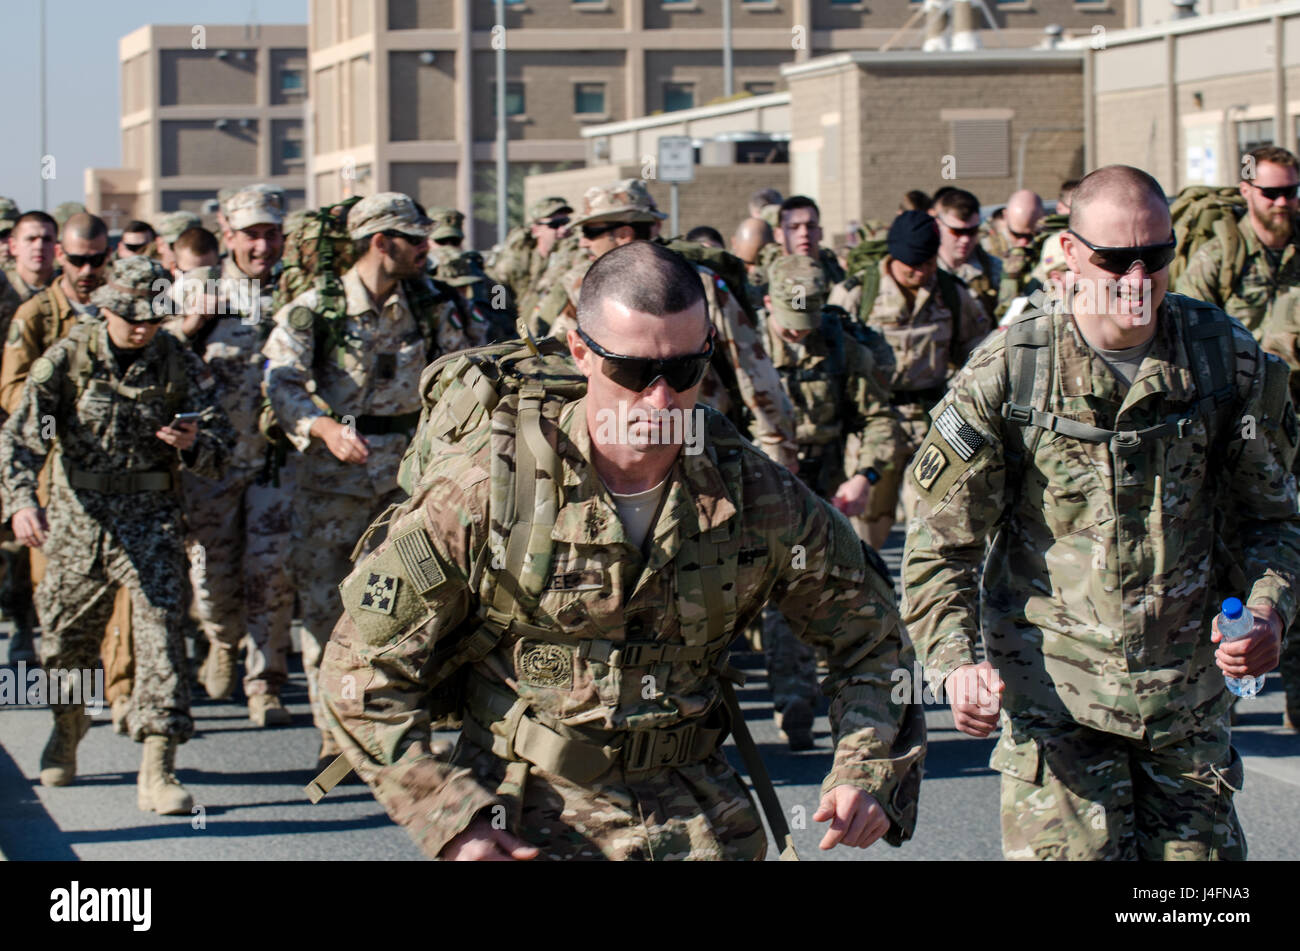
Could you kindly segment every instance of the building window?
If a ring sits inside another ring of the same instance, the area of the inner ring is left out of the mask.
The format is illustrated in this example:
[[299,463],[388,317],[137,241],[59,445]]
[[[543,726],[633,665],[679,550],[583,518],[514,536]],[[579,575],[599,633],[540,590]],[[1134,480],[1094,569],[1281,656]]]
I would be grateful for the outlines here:
[[284,139],[281,144],[281,160],[287,163],[301,161],[303,157],[303,144],[301,140],[293,139]]
[[301,93],[305,90],[304,74],[301,68],[285,68],[280,71],[280,89],[282,93]]
[[581,115],[605,115],[605,83],[596,83],[585,82],[574,84],[574,113]]
[[1258,120],[1245,120],[1236,123],[1238,155],[1238,165],[1242,156],[1256,148],[1274,144],[1273,119],[1260,119]]
[[668,112],[689,109],[695,107],[695,92],[693,83],[673,82],[666,82],[663,86],[664,111]]
[[752,81],[743,84],[744,91],[751,95],[757,96],[770,94],[775,91],[775,82],[769,81]]
[[[505,98],[506,116],[519,116],[525,113],[525,98],[524,85],[522,81],[507,81],[506,86]],[[497,114],[496,109],[497,99],[495,81],[489,84],[489,97],[491,105],[491,115],[494,120]]]

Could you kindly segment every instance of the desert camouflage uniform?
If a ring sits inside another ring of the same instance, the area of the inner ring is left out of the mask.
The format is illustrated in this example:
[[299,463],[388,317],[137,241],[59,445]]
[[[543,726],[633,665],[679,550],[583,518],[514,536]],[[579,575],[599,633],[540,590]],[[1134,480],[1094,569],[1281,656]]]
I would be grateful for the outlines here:
[[[785,257],[773,272],[773,307],[782,309],[764,320],[766,346],[794,408],[801,480],[823,498],[830,499],[845,479],[871,468],[882,474],[900,468],[908,459],[902,455],[909,443],[899,424],[899,416],[890,403],[890,392],[879,382],[871,352],[841,327],[837,316],[821,317],[826,288],[815,276],[816,265],[809,257]],[[816,705],[816,659],[813,649],[796,637],[781,612],[768,605],[762,613],[762,640],[774,707],[779,712],[801,698]],[[781,338],[779,329],[790,310],[790,284],[806,283],[800,326],[812,329],[798,344]],[[845,439],[854,435],[854,455],[846,458]]]
[[[549,322],[542,317],[543,306],[551,295],[557,283],[569,269],[586,259],[586,252],[579,246],[577,235],[571,234],[560,239],[545,263],[544,267],[527,295],[520,299],[520,315],[526,317],[530,331],[536,336],[545,335],[549,330]],[[557,299],[551,306],[563,306],[563,301]]]
[[938,259],[938,266],[960,280],[984,310],[993,327],[1010,302],[1001,300],[1002,284],[1002,261],[988,254],[978,243],[968,259],[954,270],[947,265],[941,255]]
[[[106,324],[83,325],[94,341],[93,369],[88,386],[78,400],[70,366],[79,343],[75,336],[59,341],[34,363],[21,403],[0,434],[0,463],[5,519],[21,509],[37,507],[37,477],[53,446],[44,421],[56,420],[59,460],[48,509],[47,571],[36,590],[36,607],[42,623],[41,660],[47,668],[94,668],[113,602],[111,592],[120,584],[131,590],[136,681],[126,723],[133,739],[141,743],[148,734],[188,739],[194,732],[181,628],[187,600],[182,510],[175,492],[159,487],[137,491],[122,484],[145,473],[167,473],[173,481],[180,466],[216,477],[222,472],[235,436],[220,404],[217,383],[198,358],[162,331],[122,374],[111,354]],[[185,454],[160,441],[153,433],[168,423],[172,412],[204,412],[194,448]],[[186,378],[186,389],[174,406],[164,397],[169,347],[180,353]],[[134,258],[116,263],[114,280],[122,281],[125,265],[148,264],[137,285],[147,289],[161,269],[148,259]],[[72,482],[99,481],[101,488],[72,488]],[[119,390],[138,392],[133,400]]]
[[507,285],[491,279],[484,269],[482,256],[476,251],[465,251],[443,263],[438,270],[438,279],[452,288],[463,298],[463,310],[458,310],[454,302],[444,304],[446,318],[462,325],[472,346],[480,346],[516,337],[517,318],[513,298]]
[[288,676],[287,664],[294,596],[289,560],[296,461],[290,455],[274,480],[267,464],[267,442],[258,429],[264,360],[261,350],[271,330],[274,281],[261,282],[257,289],[229,255],[222,265],[218,287],[223,307],[190,343],[221,385],[222,404],[237,436],[225,475],[217,480],[185,472],[182,483],[191,549],[190,575],[194,596],[194,612],[212,649],[237,650],[246,633],[248,637],[243,686],[246,697],[263,694],[278,695]]
[[1300,286],[1300,231],[1293,231],[1292,238],[1280,252],[1278,265],[1274,265],[1267,250],[1258,238],[1247,215],[1237,222],[1240,241],[1245,247],[1244,265],[1235,275],[1231,287],[1220,287],[1226,250],[1224,241],[1219,237],[1211,238],[1193,254],[1186,269],[1176,283],[1176,292],[1217,305],[1240,321],[1260,340],[1269,316],[1277,300],[1288,288]]
[[[1244,539],[1250,603],[1275,607],[1286,626],[1296,613],[1294,587],[1300,564],[1300,518],[1291,463],[1298,433],[1284,381],[1242,326],[1232,325],[1236,375],[1215,436],[1199,414],[1183,437],[1151,438],[1135,452],[1112,456],[1109,446],[1042,430],[1032,457],[1016,464],[1028,431],[1002,418],[1009,391],[1005,333],[990,337],[955,379],[935,415],[950,411],[957,445],[935,426],[908,478],[921,496],[904,559],[904,618],[920,659],[938,684],[960,665],[974,663],[977,632],[1004,683],[1002,733],[990,764],[1002,774],[1003,852],[1011,858],[1243,858],[1247,850],[1231,802],[1244,773],[1228,741],[1227,694],[1210,637],[1216,602],[1216,534],[1233,518]],[[1057,361],[1046,412],[1106,429],[1140,429],[1188,415],[1200,397],[1188,357],[1191,300],[1167,294],[1158,313],[1155,340],[1131,387],[1126,387],[1082,338],[1072,318],[1031,312],[1018,320],[1050,321]],[[1242,414],[1258,419],[1257,438],[1243,438]]]
[[[562,495],[555,525],[552,568],[534,620],[557,638],[555,644],[510,634],[468,672],[466,731],[449,764],[432,757],[426,697],[432,650],[480,607],[480,594],[466,585],[476,557],[488,539],[490,446],[442,453],[392,521],[388,538],[343,584],[345,610],[325,652],[320,685],[336,732],[350,760],[387,811],[433,857],[478,815],[494,819],[497,803],[511,831],[541,849],[542,859],[762,859],[767,848],[764,831],[745,787],[719,750],[697,752],[682,765],[624,772],[625,760],[577,778],[571,769],[504,760],[469,737],[484,702],[527,702],[530,731],[557,729],[613,749],[631,729],[649,740],[689,719],[705,729],[718,705],[718,674],[707,665],[683,659],[597,662],[595,658],[628,642],[654,642],[658,649],[704,643],[721,651],[772,595],[803,639],[829,649],[832,669],[824,684],[837,748],[823,790],[847,783],[874,795],[891,821],[886,840],[896,845],[912,833],[925,730],[919,707],[891,702],[890,673],[912,661],[887,582],[877,575],[847,523],[793,477],[748,446],[722,416],[706,411],[705,452],[677,458],[646,559],[628,538],[612,501],[589,462],[591,442],[581,399],[565,407],[558,421]],[[530,750],[521,728],[501,750],[502,757]],[[372,599],[375,580],[395,585],[395,604]],[[658,694],[643,700],[643,675],[655,678]],[[736,577],[724,591],[708,577]],[[704,610],[717,597],[720,611]]]
[[[911,306],[888,271],[889,255],[879,262],[879,290],[866,322],[883,336],[894,352],[896,364],[891,384],[892,400],[901,414],[910,449],[901,456],[904,460],[920,445],[930,428],[929,409],[942,395],[950,374],[965,363],[971,352],[993,326],[983,308],[963,286],[956,289],[962,312],[953,316],[938,286],[937,274],[930,284],[918,290]],[[882,474],[883,478],[874,486],[863,520],[869,522],[883,516],[894,517],[902,485],[900,468]]]
[[[279,310],[274,326],[264,349],[266,390],[285,435],[303,455],[298,462],[292,533],[294,575],[298,586],[303,628],[303,657],[314,721],[323,731],[325,724],[316,687],[320,653],[339,614],[338,583],[350,572],[353,548],[373,519],[404,495],[396,483],[398,468],[422,406],[418,385],[421,372],[434,356],[469,346],[462,329],[442,322],[437,331],[437,351],[431,355],[401,284],[377,310],[354,267],[343,275],[346,347],[344,355],[313,365],[315,312],[321,307],[318,290],[309,290]],[[323,442],[308,434],[313,421],[331,412],[346,424],[350,419],[369,445],[369,458],[360,465],[337,460]]]

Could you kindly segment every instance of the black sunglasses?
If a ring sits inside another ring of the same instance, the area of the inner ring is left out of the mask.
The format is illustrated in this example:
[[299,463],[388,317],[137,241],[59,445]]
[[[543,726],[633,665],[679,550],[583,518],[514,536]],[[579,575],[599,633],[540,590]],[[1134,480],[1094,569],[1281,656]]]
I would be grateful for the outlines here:
[[540,224],[551,229],[558,230],[568,225],[570,218],[566,217],[561,217],[542,221]]
[[396,230],[385,230],[380,233],[389,238],[396,238],[401,239],[413,245],[418,245],[427,240],[424,236],[415,236]]
[[622,226],[621,222],[604,224],[590,225],[585,224],[581,226],[581,230],[584,237],[588,240],[593,240]]
[[1276,186],[1268,187],[1260,186],[1249,183],[1267,199],[1271,201],[1275,200],[1280,197],[1290,200],[1296,198],[1298,190],[1300,190],[1300,184],[1294,184],[1282,186]]
[[957,227],[950,225],[945,221],[939,219],[945,228],[954,235],[964,237],[974,236],[978,234],[981,229],[978,225],[970,227]]
[[1015,238],[1021,240],[1030,241],[1036,237],[1036,232],[1020,232],[1012,229],[1008,226],[1008,232]]
[[96,254],[80,255],[64,252],[64,257],[73,267],[78,268],[88,265],[93,268],[98,268],[103,264],[108,254],[107,250]]
[[1127,273],[1135,262],[1141,261],[1147,274],[1152,274],[1165,269],[1175,257],[1176,249],[1176,241],[1172,233],[1168,242],[1157,245],[1126,247],[1104,247],[1094,245],[1072,229],[1068,229],[1069,233],[1075,237],[1093,252],[1090,258],[1091,263],[1108,272],[1121,275]]
[[604,375],[619,386],[635,392],[643,392],[661,377],[675,391],[682,392],[696,386],[705,374],[714,350],[712,330],[706,342],[706,349],[700,353],[659,359],[655,358],[633,357],[612,353],[601,347],[579,327],[577,331],[580,338],[591,351],[601,358]]
[[149,242],[148,240],[138,243],[131,243],[123,241],[121,243],[122,246],[133,253],[137,254],[143,251],[148,246]]

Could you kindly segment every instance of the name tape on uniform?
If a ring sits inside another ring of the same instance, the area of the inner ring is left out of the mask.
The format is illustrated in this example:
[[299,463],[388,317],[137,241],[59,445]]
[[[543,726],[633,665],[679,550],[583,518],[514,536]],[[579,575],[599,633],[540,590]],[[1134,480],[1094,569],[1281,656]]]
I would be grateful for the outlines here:
[[985,442],[984,437],[964,420],[955,408],[951,405],[938,417],[934,425],[944,439],[953,449],[963,461],[969,461]]

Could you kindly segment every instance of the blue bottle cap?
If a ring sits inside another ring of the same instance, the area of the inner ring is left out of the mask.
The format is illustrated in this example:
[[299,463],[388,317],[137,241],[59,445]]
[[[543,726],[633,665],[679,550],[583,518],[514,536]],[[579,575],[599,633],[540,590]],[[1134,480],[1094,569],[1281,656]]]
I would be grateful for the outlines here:
[[1230,620],[1234,620],[1240,617],[1243,612],[1243,607],[1242,602],[1237,598],[1232,597],[1225,599],[1222,603],[1222,613]]

